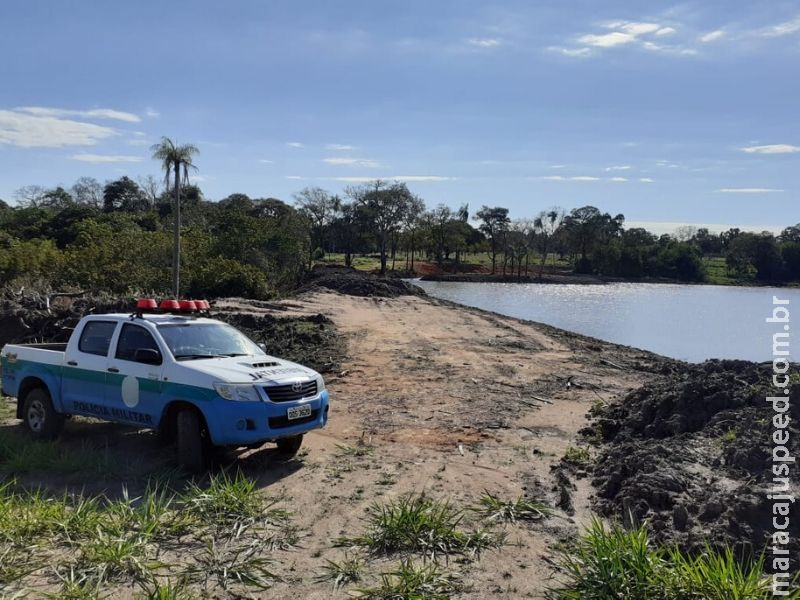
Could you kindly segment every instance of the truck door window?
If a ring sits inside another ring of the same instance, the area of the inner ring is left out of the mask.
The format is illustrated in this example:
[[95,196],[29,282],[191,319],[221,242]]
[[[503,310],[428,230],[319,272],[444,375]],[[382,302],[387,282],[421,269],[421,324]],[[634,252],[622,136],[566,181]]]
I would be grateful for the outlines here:
[[116,323],[107,321],[89,321],[84,327],[79,342],[79,350],[84,353],[106,356],[109,348],[112,336],[116,327]]
[[141,327],[129,324],[124,324],[120,334],[115,355],[117,359],[131,361],[135,361],[135,354],[138,349],[146,349],[160,352],[159,348],[152,336],[148,331]]

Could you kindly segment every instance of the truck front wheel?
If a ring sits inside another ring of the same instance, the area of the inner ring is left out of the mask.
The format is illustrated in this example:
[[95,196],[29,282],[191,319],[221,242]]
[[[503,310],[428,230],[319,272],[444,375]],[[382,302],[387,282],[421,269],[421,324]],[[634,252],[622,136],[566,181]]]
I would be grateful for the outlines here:
[[63,427],[64,421],[64,416],[56,412],[48,392],[41,388],[34,388],[26,394],[23,405],[23,419],[27,428],[34,437],[43,440],[51,440],[56,438]]
[[177,455],[179,467],[191,473],[196,473],[202,470],[205,462],[204,443],[202,435],[202,426],[200,417],[196,411],[191,409],[182,409],[177,416]]
[[276,442],[278,450],[281,454],[287,457],[291,457],[297,454],[303,442],[303,434],[279,439]]

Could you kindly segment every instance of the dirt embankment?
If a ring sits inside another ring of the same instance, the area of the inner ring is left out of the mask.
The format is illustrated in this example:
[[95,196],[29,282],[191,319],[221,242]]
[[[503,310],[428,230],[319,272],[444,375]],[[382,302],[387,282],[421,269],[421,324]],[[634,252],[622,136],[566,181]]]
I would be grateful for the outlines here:
[[[767,497],[773,486],[773,406],[765,400],[772,388],[772,365],[735,361],[710,361],[676,370],[662,381],[652,383],[630,393],[619,402],[595,411],[596,419],[584,433],[602,438],[604,446],[593,472],[597,496],[594,505],[602,514],[623,519],[629,511],[637,520],[649,520],[657,541],[676,544],[687,550],[700,551],[708,541],[713,545],[731,545],[743,555],[757,555],[772,545],[772,503]],[[793,456],[800,456],[800,386],[794,384],[790,401],[789,448]],[[788,532],[793,544],[790,548],[797,568],[800,548],[800,511],[794,508]],[[800,498],[800,479],[793,468],[787,493]]]
[[318,265],[308,274],[297,291],[299,293],[318,290],[336,291],[351,296],[395,298],[399,296],[410,295],[425,295],[424,290],[399,278],[385,277],[378,277],[352,268],[340,266],[328,266]]

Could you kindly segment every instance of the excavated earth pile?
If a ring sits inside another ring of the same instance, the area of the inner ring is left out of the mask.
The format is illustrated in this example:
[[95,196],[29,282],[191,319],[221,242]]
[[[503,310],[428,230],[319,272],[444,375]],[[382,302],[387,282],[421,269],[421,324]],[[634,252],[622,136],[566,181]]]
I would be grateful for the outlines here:
[[[658,542],[676,544],[688,551],[702,551],[706,543],[731,545],[743,556],[757,555],[772,545],[772,501],[767,498],[773,486],[773,406],[765,398],[777,391],[772,385],[772,364],[714,360],[682,369],[628,394],[621,402],[594,410],[595,421],[583,432],[605,442],[594,470],[595,508],[602,514],[620,519],[648,520]],[[791,456],[800,456],[800,384],[791,386],[788,430]],[[789,534],[793,545],[789,548],[796,564],[800,551],[800,510],[797,503],[791,508]],[[800,480],[796,466],[792,465],[788,492],[800,499]],[[789,371],[797,373],[797,364]]]
[[306,277],[298,292],[326,289],[353,296],[366,296],[391,298],[410,295],[425,296],[424,290],[399,278],[381,277],[351,268],[338,266],[316,266]]

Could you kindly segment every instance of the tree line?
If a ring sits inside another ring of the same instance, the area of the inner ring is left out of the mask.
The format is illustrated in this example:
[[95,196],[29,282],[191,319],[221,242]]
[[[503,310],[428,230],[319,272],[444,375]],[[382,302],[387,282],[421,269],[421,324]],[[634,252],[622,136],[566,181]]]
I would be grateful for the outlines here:
[[[466,205],[454,210],[442,204],[431,209],[402,182],[376,181],[346,188],[341,196],[314,186],[299,191],[290,203],[268,196],[253,198],[237,192],[217,201],[207,200],[199,187],[178,178],[181,213],[182,293],[189,296],[239,295],[264,299],[289,291],[301,281],[307,269],[330,253],[342,254],[348,266],[356,255],[376,254],[382,272],[413,273],[421,259],[456,271],[472,255],[483,254],[492,273],[508,277],[542,277],[556,265],[581,273],[627,278],[665,278],[678,281],[703,281],[708,277],[704,258],[719,257],[730,276],[742,282],[780,283],[800,280],[800,224],[785,229],[781,234],[743,232],[735,228],[719,234],[689,227],[669,235],[657,236],[641,228],[625,228],[624,215],[611,215],[589,205],[567,211],[553,206],[528,219],[511,219],[507,207],[483,206],[472,215]],[[170,293],[176,214],[175,192],[153,177],[135,180],[126,176],[104,183],[83,176],[70,187],[45,188],[31,185],[18,190],[14,206],[0,200],[0,283],[100,290],[118,293]]]

